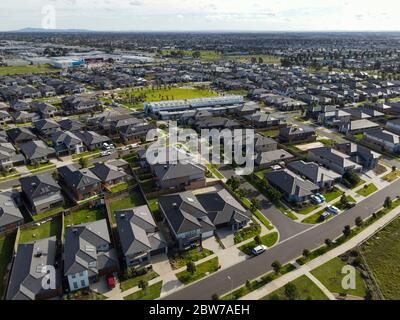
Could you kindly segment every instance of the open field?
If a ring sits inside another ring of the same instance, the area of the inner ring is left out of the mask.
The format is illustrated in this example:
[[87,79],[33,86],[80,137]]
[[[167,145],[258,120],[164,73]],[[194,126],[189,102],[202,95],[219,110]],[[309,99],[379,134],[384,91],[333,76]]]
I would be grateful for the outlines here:
[[369,268],[373,274],[384,297],[388,300],[396,300],[400,299],[400,218],[398,218],[361,246],[361,252]]
[[[307,276],[304,275],[291,282],[297,289],[297,297],[295,297],[295,300],[326,300],[328,299],[323,292],[319,289],[317,285],[312,282]],[[285,292],[285,287],[283,287],[262,298],[262,300],[289,300]]]
[[0,67],[0,76],[9,75],[23,74],[34,73],[41,73],[56,72],[60,72],[60,70],[56,69],[49,65],[45,64],[46,65],[35,65],[13,66],[6,66]]
[[338,294],[343,293],[364,298],[366,294],[366,287],[364,282],[359,271],[356,271],[356,289],[352,289],[346,290],[343,289],[341,283],[344,275],[342,273],[342,268],[347,265],[347,264],[337,257],[319,267],[311,272],[327,289],[333,293],[337,293]]

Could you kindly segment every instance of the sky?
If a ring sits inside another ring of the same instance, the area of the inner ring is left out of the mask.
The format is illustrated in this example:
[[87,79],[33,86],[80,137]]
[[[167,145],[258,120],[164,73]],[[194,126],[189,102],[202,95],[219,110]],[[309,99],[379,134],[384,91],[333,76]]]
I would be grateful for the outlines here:
[[400,0],[240,0],[0,0],[0,30],[4,31],[15,30],[28,27],[39,28],[76,29],[83,29],[101,31],[256,31],[260,32],[277,31],[400,31],[400,21],[398,14],[400,7]]

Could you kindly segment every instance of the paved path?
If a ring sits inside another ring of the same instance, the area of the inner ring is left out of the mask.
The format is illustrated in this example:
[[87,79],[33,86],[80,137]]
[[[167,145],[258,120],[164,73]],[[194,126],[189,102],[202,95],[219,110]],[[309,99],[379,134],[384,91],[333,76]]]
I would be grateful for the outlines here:
[[327,296],[329,300],[336,300],[335,296],[315,277],[309,272],[306,272],[305,274],[323,293]]
[[241,298],[241,300],[258,300],[278,289],[281,287],[303,275],[308,275],[313,270],[336,257],[341,255],[350,250],[358,245],[392,221],[394,219],[400,215],[400,208],[397,208],[372,225],[365,229],[352,239],[340,246],[336,248],[300,267],[296,270],[285,275],[275,280],[263,287]]
[[355,207],[336,217],[325,223],[310,228],[294,236],[283,241],[260,256],[244,261],[183,289],[167,297],[172,300],[183,300],[210,299],[214,293],[222,295],[230,291],[231,285],[227,277],[230,276],[233,280],[233,287],[236,288],[244,284],[247,280],[255,279],[272,270],[271,265],[274,260],[278,260],[283,264],[287,263],[294,260],[302,255],[302,251],[306,248],[311,250],[323,244],[325,239],[333,239],[342,234],[343,229],[347,225],[354,226],[356,217],[366,218],[381,209],[387,195],[394,198],[400,195],[400,179],[389,186],[379,191],[370,197],[362,201]]

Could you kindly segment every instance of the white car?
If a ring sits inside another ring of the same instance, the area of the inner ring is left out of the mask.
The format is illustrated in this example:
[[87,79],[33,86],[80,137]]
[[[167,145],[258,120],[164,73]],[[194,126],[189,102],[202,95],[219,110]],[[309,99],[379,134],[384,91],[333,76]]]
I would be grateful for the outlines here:
[[101,156],[104,156],[102,157],[106,156],[110,156],[111,154],[111,152],[109,151],[103,151],[102,153],[101,151]]
[[252,249],[252,254],[256,256],[261,254],[265,252],[268,249],[267,246],[264,245],[260,245]]

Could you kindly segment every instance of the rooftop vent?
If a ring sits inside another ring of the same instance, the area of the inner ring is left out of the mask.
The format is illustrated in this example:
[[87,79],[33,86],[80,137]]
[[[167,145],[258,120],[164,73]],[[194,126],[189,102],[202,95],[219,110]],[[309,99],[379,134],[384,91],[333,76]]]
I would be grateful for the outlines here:
[[38,258],[42,256],[42,254],[43,254],[41,249],[39,248],[38,247],[35,254],[35,258],[36,256]]

